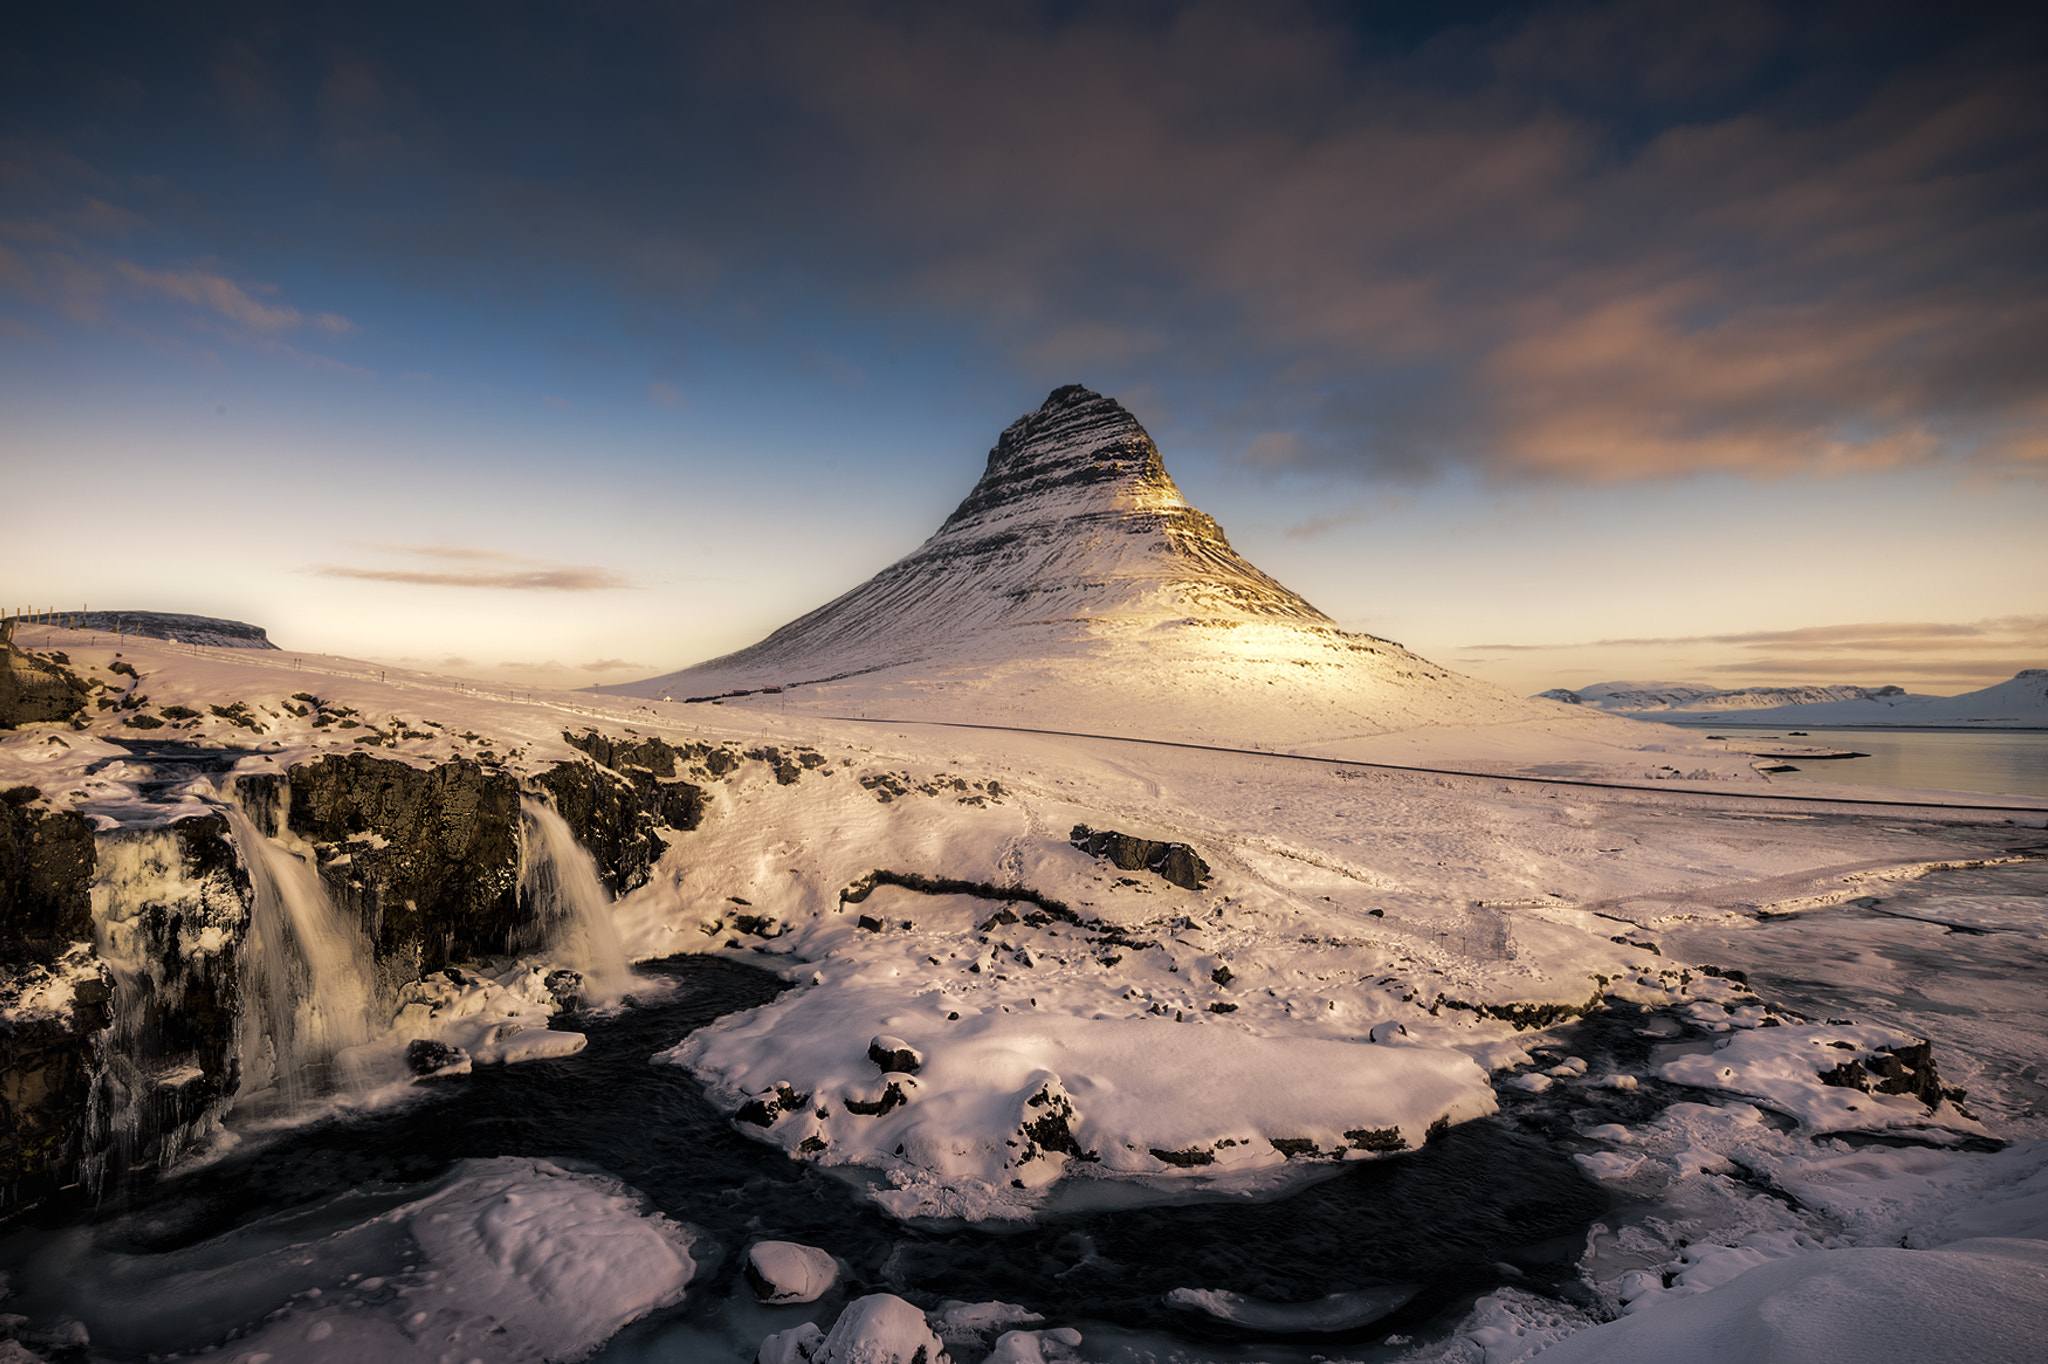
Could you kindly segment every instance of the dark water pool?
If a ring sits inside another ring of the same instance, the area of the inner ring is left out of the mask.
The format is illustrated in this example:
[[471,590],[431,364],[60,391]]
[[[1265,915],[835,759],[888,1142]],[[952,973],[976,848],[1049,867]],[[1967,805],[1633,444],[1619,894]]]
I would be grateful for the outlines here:
[[[1272,1203],[1228,1202],[1067,1214],[1012,1232],[904,1226],[878,1214],[844,1182],[735,1133],[684,1070],[648,1061],[695,1027],[770,999],[780,986],[764,973],[727,961],[693,956],[642,968],[674,983],[675,993],[612,1017],[564,1021],[587,1030],[590,1046],[576,1057],[492,1068],[432,1085],[413,1103],[253,1141],[212,1164],[178,1174],[97,1211],[52,1205],[37,1214],[44,1227],[89,1223],[97,1246],[113,1254],[176,1251],[267,1216],[367,1186],[431,1180],[465,1157],[536,1156],[594,1164],[642,1190],[660,1210],[704,1233],[696,1253],[705,1266],[683,1305],[626,1330],[599,1358],[680,1358],[749,1357],[764,1330],[829,1318],[848,1297],[887,1289],[928,1308],[945,1298],[1023,1304],[1055,1324],[1112,1326],[1217,1357],[1236,1356],[1252,1337],[1168,1306],[1163,1296],[1176,1287],[1222,1289],[1285,1303],[1390,1284],[1420,1284],[1423,1290],[1395,1315],[1349,1333],[1297,1339],[1274,1359],[1350,1341],[1349,1356],[1371,1357],[1365,1343],[1447,1329],[1477,1295],[1505,1283],[1571,1298],[1580,1294],[1573,1265],[1607,1197],[1569,1161],[1568,1127],[1589,1117],[1519,1100],[1502,1117],[1465,1124],[1408,1157],[1359,1164]],[[739,1251],[771,1237],[822,1246],[851,1266],[851,1279],[829,1299],[801,1308],[761,1309],[739,1275]],[[698,1342],[684,1353],[649,1348],[662,1338]],[[10,1254],[33,1253],[33,1235],[15,1234]],[[1615,1101],[1655,1105],[1650,1096],[1614,1096]]]

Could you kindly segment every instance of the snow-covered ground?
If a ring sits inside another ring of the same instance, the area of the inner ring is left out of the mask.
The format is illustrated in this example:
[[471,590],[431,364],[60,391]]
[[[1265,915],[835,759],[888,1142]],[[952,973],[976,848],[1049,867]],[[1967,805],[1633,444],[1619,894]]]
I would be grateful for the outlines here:
[[[1553,1095],[1664,1078],[1696,1096],[1643,1127],[1584,1134],[1588,1175],[1618,1183],[1641,1207],[1588,1246],[1585,1274],[1627,1318],[1603,1328],[1586,1312],[1505,1291],[1483,1300],[1443,1357],[1501,1359],[1578,1330],[1587,1342],[1724,1305],[1744,1321],[1767,1318],[1806,1278],[1733,1290],[1733,1267],[1901,1244],[1927,1249],[1972,1236],[2048,1237],[2038,1205],[2048,1126],[2023,1092],[2046,1047],[2034,960],[2017,961],[1997,1001],[1836,1025],[1820,1009],[1698,970],[1756,962],[1744,947],[1902,886],[1932,866],[2002,861],[2041,841],[2048,801],[2004,800],[2007,812],[1861,804],[1808,785],[1794,799],[1753,779],[1673,781],[1663,754],[1566,745],[1555,730],[1423,734],[1515,779],[1351,766],[1301,756],[939,724],[826,719],[769,695],[691,706],[566,694],[515,696],[334,659],[122,641],[120,675],[110,640],[32,629],[21,640],[148,704],[96,711],[89,730],[39,725],[0,738],[0,787],[28,783],[113,825],[165,818],[137,789],[124,736],[240,745],[244,770],[275,771],[322,752],[357,748],[425,763],[465,754],[526,771],[577,755],[562,735],[586,728],[726,747],[739,765],[705,783],[710,811],[613,915],[632,956],[722,952],[783,972],[800,987],[767,1007],[699,1031],[666,1059],[689,1066],[756,1135],[800,1158],[862,1171],[869,1196],[898,1216],[1008,1220],[1089,1199],[1105,1180],[1166,1197],[1271,1193],[1347,1159],[1394,1159],[1439,1120],[1463,1121],[1495,1107],[1494,1083]],[[1634,1076],[1587,1072],[1526,1027],[1604,1000],[1705,1032],[1710,1045]],[[1924,1037],[1967,1110],[1822,1084],[1822,1070]],[[1197,890],[1109,864],[1073,845],[1077,824],[1190,847],[1210,869]],[[1880,927],[1938,938],[1951,923],[2043,933],[2042,904],[2008,896],[1993,905],[1907,909]],[[2020,1274],[2026,1247],[1957,1250],[1959,1272]],[[1825,1134],[1878,1127],[1917,1135],[1922,1145],[1864,1152]],[[1909,1294],[1890,1260],[1848,1257],[1843,1272]],[[296,692],[354,711],[351,729],[294,714]],[[175,705],[197,714],[144,732],[124,723]],[[1984,1133],[2021,1142],[1994,1156],[1953,1144]],[[1598,787],[1535,771],[1561,758]],[[503,1250],[514,1270],[548,1261]],[[1798,1211],[1754,1185],[1792,1190]]]

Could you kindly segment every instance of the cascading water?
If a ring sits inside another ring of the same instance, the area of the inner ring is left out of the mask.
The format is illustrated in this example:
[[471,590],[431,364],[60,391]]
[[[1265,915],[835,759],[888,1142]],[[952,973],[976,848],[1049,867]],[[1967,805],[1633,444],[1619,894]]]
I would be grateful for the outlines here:
[[245,812],[230,804],[225,815],[251,881],[249,928],[242,947],[241,1102],[274,1100],[288,1108],[313,1095],[360,1084],[346,1053],[370,1041],[376,992],[371,951],[360,930],[340,914],[314,866],[260,832]]
[[83,1182],[97,1194],[127,1170],[168,1164],[194,1145],[214,1124],[234,1084],[236,959],[247,911],[229,866],[203,864],[194,851],[205,847],[211,831],[174,827],[108,830],[98,835],[91,892],[95,953],[114,978],[110,1025],[93,1040],[97,1057],[84,1134]]
[[520,859],[520,893],[532,916],[533,948],[543,948],[583,975],[585,1000],[594,1003],[618,1000],[632,985],[632,974],[612,921],[612,901],[602,885],[594,861],[559,814],[537,798],[522,798],[522,833]]

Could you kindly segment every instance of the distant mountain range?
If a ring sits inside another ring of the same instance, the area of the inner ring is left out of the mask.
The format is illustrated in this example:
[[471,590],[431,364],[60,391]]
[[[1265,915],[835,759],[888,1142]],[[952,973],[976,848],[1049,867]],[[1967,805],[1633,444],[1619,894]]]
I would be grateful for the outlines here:
[[1893,685],[1874,688],[1845,685],[1723,690],[1677,683],[1647,682],[1606,682],[1574,690],[1558,688],[1539,693],[1537,697],[1624,717],[1662,721],[1703,721],[1741,724],[2048,728],[2048,669],[2026,669],[2004,683],[1954,696],[1915,694]]

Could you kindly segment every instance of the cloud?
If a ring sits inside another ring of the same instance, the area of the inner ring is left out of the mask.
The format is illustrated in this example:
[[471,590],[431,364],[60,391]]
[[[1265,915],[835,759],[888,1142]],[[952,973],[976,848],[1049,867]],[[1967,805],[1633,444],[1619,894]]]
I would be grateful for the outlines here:
[[542,394],[542,400],[545,405],[553,409],[565,411],[573,408],[573,403],[568,399],[552,394]]
[[[254,332],[270,333],[297,328],[306,320],[297,309],[286,305],[264,303],[251,297],[242,286],[220,274],[197,270],[152,270],[127,261],[115,261],[114,271],[143,293],[153,292],[207,308],[230,322]],[[345,319],[335,318],[343,331],[350,326]],[[274,286],[255,286],[264,292],[275,292]]]
[[1285,538],[1301,540],[1318,538],[1337,530],[1364,522],[1370,514],[1360,508],[1314,517],[1287,526],[1284,531]]
[[623,574],[603,567],[553,564],[490,548],[442,544],[405,546],[379,545],[367,547],[401,555],[439,560],[494,565],[466,570],[370,567],[355,565],[319,565],[306,570],[318,576],[418,586],[495,590],[585,592],[635,588],[639,585]]
[[1886,622],[1839,624],[1775,630],[1684,636],[1613,638],[1569,643],[1523,644],[1469,644],[1460,647],[1483,653],[1719,645],[1761,649],[1792,645],[1840,650],[1892,653],[1954,649],[1963,644],[1985,642],[2000,647],[2018,646],[2048,652],[2048,615],[1993,617],[1973,622]]
[[669,383],[656,380],[649,385],[648,398],[654,405],[670,409],[681,410],[689,405],[678,388]]
[[[2048,297],[2040,287],[2048,218],[2048,97],[2040,7],[1880,5],[1848,0],[1589,0],[1521,6],[1337,6],[1319,2],[978,6],[799,2],[771,7],[605,6],[569,17],[514,6],[494,25],[361,19],[342,36],[316,25],[136,22],[155,117],[188,183],[156,195],[53,146],[0,148],[0,185],[57,233],[143,233],[256,212],[271,240],[304,240],[424,297],[488,294],[510,314],[563,287],[610,304],[658,373],[716,345],[752,346],[795,373],[853,333],[875,348],[839,361],[886,383],[898,349],[984,382],[989,372],[1152,392],[1208,438],[1266,472],[1409,480],[1464,466],[1502,478],[1602,484],[1716,472],[1763,480],[1930,466],[2035,480],[2048,474]],[[49,295],[80,320],[122,315],[115,285],[182,302],[250,335],[347,334],[344,318],[266,292],[227,266],[119,253],[145,275],[123,278],[97,257],[9,238]],[[99,30],[78,20],[72,41],[96,52]],[[664,407],[683,390],[658,380],[647,401]],[[176,81],[204,85],[181,115]]]
[[525,571],[456,573],[327,565],[310,570],[321,576],[426,586],[518,590],[594,591],[635,586],[629,579],[608,569],[574,566]]
[[[2038,288],[2041,232],[2048,229],[2048,96],[2029,28],[2010,35],[1894,15],[1858,27],[1858,6],[1534,6],[1403,49],[1308,6],[1085,10],[1053,23],[1032,12],[913,8],[914,18],[842,6],[818,13],[751,73],[819,114],[833,222],[865,234],[907,296],[982,322],[1024,364],[1177,371],[1186,386],[1229,364],[1233,381],[1207,404],[1263,467],[1406,474],[1467,462],[1503,475],[1601,483],[1719,471],[1767,478],[1955,462],[2048,473],[2048,413],[2028,357],[2048,351],[2048,297]],[[1259,425],[1282,398],[1287,426]]]
[[1655,677],[1734,686],[1770,682],[1893,684],[1945,694],[1993,685],[2025,668],[2048,666],[2048,615],[2019,615],[1960,622],[1926,621],[1861,622],[1699,635],[1615,638],[1559,643],[1468,645],[1462,663],[1531,692],[1559,684],[1564,677]]

